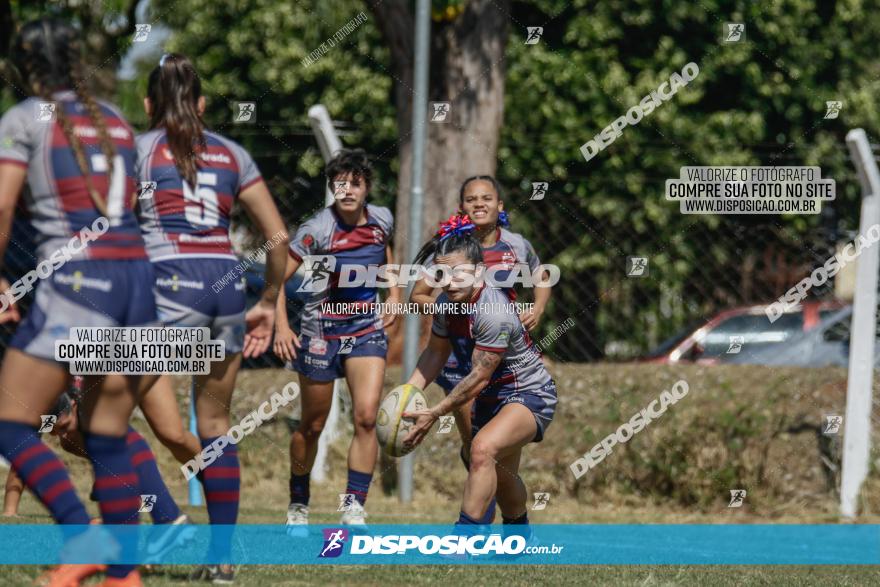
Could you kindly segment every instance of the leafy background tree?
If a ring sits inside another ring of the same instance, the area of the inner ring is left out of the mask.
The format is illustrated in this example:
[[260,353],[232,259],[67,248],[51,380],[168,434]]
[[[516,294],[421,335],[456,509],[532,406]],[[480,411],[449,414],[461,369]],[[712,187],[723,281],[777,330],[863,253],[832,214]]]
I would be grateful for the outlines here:
[[[543,329],[545,333],[572,315],[577,325],[554,344],[554,356],[579,360],[642,351],[687,322],[733,304],[768,301],[784,292],[858,226],[859,189],[843,141],[847,130],[861,125],[871,136],[877,126],[878,45],[877,2],[790,0],[767,3],[736,1],[563,0],[495,1],[466,0],[432,22],[431,101],[452,95],[453,122],[429,126],[426,228],[454,210],[457,184],[478,167],[494,169],[506,189],[504,197],[516,229],[530,237],[544,261],[559,265],[563,277]],[[305,0],[301,2],[181,0],[155,0],[149,7],[150,22],[167,24],[173,33],[165,48],[192,55],[204,80],[210,126],[239,140],[253,152],[292,224],[322,205],[322,161],[308,125],[306,109],[317,102],[327,106],[347,146],[366,148],[378,162],[374,200],[397,209],[398,236],[405,236],[411,72],[413,1]],[[762,165],[820,165],[823,175],[837,180],[837,200],[818,216],[686,216],[663,197],[665,180],[676,177],[684,165]],[[700,76],[587,163],[578,148],[690,61],[699,64]],[[145,123],[139,104],[145,80],[118,83],[117,98],[136,125]],[[363,10],[369,19],[309,66],[302,60]],[[233,125],[231,102],[257,101],[257,124]],[[628,255],[648,256],[651,268],[645,279],[626,279],[623,262]],[[738,43],[721,42],[724,22],[744,22],[747,39]],[[529,200],[533,181],[549,181],[549,194],[542,200]],[[824,119],[829,99],[845,103],[838,119]],[[526,26],[544,27],[538,44],[525,45]],[[32,15],[32,9],[19,5],[13,21]],[[131,6],[120,2],[112,9],[123,15]],[[482,145],[481,149],[463,149],[468,141]]]

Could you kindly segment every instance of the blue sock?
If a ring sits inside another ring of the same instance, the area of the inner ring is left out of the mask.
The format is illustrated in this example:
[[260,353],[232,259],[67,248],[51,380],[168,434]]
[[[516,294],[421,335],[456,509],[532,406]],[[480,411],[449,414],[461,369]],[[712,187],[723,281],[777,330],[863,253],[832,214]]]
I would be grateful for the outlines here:
[[126,439],[127,449],[138,477],[141,494],[156,495],[156,501],[150,513],[155,524],[162,524],[172,522],[181,515],[179,508],[170,494],[162,478],[156,463],[154,454],[144,438],[134,428],[129,427]]
[[363,506],[366,500],[372,478],[372,473],[364,473],[348,469],[348,480],[346,493],[354,495],[356,500]]
[[[126,438],[94,434],[84,434],[85,445],[93,467],[95,477],[94,490],[98,499],[103,525],[137,525],[141,503],[139,481],[133,467],[126,443]],[[108,577],[123,578],[135,569],[135,565],[110,565],[106,573]],[[121,558],[131,560],[136,556],[137,540],[131,541],[121,540]]]
[[310,493],[310,472],[303,475],[291,474],[289,481],[290,503],[295,503],[305,505],[309,505]]
[[7,421],[0,421],[0,454],[10,462],[12,467],[27,486],[50,512],[54,520],[60,524],[70,524],[87,525],[90,521],[88,513],[76,494],[67,471],[61,460],[43,443],[33,427],[22,423]]

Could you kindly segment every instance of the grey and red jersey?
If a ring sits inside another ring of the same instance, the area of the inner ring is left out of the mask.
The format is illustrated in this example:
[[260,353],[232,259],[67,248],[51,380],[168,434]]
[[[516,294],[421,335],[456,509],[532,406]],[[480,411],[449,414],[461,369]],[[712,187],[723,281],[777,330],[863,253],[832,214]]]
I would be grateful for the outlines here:
[[[344,265],[366,267],[386,264],[386,247],[393,233],[393,216],[388,208],[366,204],[367,223],[363,225],[353,226],[345,224],[332,206],[323,209],[300,226],[290,243],[289,254],[298,261],[308,258],[312,265],[312,270],[307,272],[305,284],[315,285],[307,290],[311,293],[306,302],[302,318],[301,334],[321,339],[330,339],[353,335],[363,335],[382,328],[382,321],[377,309],[369,307],[377,300],[377,288],[366,285],[339,287],[340,270]],[[330,304],[344,304],[347,312],[338,312]],[[321,265],[320,275],[316,263]]]
[[[132,197],[136,189],[134,131],[115,107],[102,101],[98,104],[116,154],[111,166],[100,148],[98,133],[85,108],[70,90],[53,94],[53,102],[31,97],[9,109],[0,120],[0,163],[11,163],[26,168],[29,189],[24,193],[24,204],[36,233],[37,254],[42,260],[63,247],[85,228],[90,228],[102,215],[95,206],[73,152],[56,118],[59,109],[65,114],[81,144],[90,170],[89,178],[93,187],[106,202],[110,226],[107,231],[74,255],[73,259],[127,260],[145,258],[144,243],[132,206]],[[114,177],[111,169],[119,170]]]
[[440,295],[435,303],[441,311],[434,316],[432,330],[433,335],[449,339],[456,356],[468,356],[468,365],[474,349],[502,354],[502,358],[487,387],[480,395],[502,392],[516,392],[542,394],[542,390],[552,379],[544,366],[541,356],[519,318],[510,300],[503,290],[485,286],[476,291],[471,303],[458,305],[460,312],[450,312],[450,302],[445,292]]
[[164,129],[159,129],[137,136],[137,174],[142,186],[148,185],[147,196],[140,200],[140,220],[150,259],[156,261],[189,257],[207,257],[236,259],[229,236],[231,214],[236,198],[244,189],[262,180],[261,174],[249,153],[237,143],[213,132],[205,132],[206,148],[198,152],[197,186],[189,186],[183,179],[174,162]]

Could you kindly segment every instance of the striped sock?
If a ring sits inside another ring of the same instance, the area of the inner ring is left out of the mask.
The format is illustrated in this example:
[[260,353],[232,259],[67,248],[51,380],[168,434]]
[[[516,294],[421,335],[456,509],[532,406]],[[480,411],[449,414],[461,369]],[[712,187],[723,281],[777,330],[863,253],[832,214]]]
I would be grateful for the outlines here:
[[[86,448],[93,466],[95,478],[94,491],[98,499],[103,525],[137,525],[141,503],[138,479],[133,467],[126,445],[126,438],[89,433],[83,435]],[[107,570],[107,577],[123,578],[135,569],[135,565],[110,565]],[[120,540],[121,558],[131,560],[136,556],[137,541]]]
[[289,481],[290,503],[295,503],[305,505],[309,505],[310,493],[310,472],[303,475],[291,474]]
[[[223,448],[223,452],[215,460],[204,469],[204,488],[210,523],[214,525],[234,525],[237,520],[239,503],[240,475],[237,446],[231,442]],[[212,530],[211,541],[211,552],[227,560],[231,553],[231,527],[227,528]],[[218,438],[200,438],[203,449],[213,443]]]
[[156,500],[150,513],[155,524],[163,524],[176,520],[181,514],[179,508],[170,494],[161,476],[153,453],[145,439],[134,428],[129,427],[126,439],[127,449],[139,480],[140,494],[156,495]]
[[89,524],[90,519],[84,506],[76,494],[67,471],[63,463],[41,440],[33,427],[22,423],[7,421],[0,421],[0,453],[7,459],[26,485],[49,510],[54,520],[60,524]]
[[372,478],[372,473],[364,473],[349,469],[348,472],[348,480],[346,489],[346,493],[354,495],[356,500],[363,506],[366,500]]

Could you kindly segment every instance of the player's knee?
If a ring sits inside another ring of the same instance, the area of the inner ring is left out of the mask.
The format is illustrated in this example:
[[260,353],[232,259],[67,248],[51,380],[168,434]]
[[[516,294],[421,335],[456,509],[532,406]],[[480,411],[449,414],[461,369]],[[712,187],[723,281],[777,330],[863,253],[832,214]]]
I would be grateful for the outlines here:
[[486,467],[494,467],[495,463],[495,458],[498,452],[497,448],[493,442],[477,438],[471,442],[471,469]]
[[376,417],[375,412],[371,413],[367,412],[368,413],[355,413],[354,422],[355,427],[358,432],[366,433],[370,433],[375,430],[376,422]]
[[299,432],[308,440],[317,439],[324,429],[326,418],[315,418],[302,421],[299,427]]

